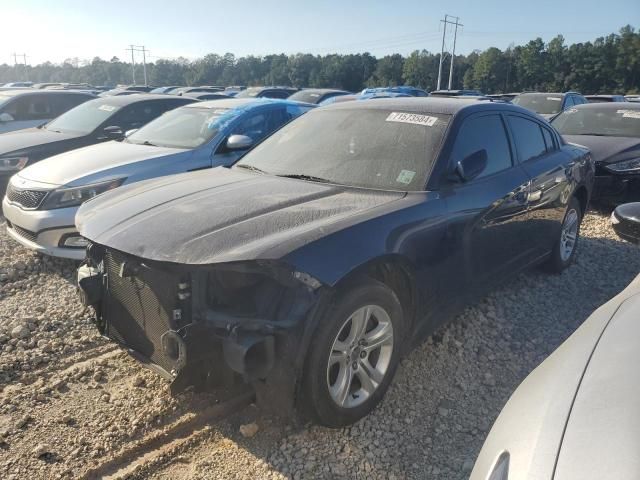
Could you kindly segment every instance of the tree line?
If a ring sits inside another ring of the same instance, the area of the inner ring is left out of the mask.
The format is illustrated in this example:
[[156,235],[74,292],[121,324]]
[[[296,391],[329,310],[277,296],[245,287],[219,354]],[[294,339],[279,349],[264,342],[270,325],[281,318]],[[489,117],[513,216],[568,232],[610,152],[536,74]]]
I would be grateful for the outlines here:
[[[566,45],[562,34],[546,43],[540,38],[502,50],[494,47],[454,57],[453,88],[475,88],[487,93],[497,93],[528,90],[549,91],[577,90],[586,93],[640,93],[640,32],[628,25],[616,33],[589,42]],[[314,55],[310,54],[251,56],[237,57],[230,53],[222,55],[210,54],[193,61],[183,58],[171,60],[161,59],[146,65],[149,84],[156,85],[288,85],[303,87],[333,87],[354,91],[376,86],[414,85],[429,91],[436,88],[440,55],[424,50],[417,50],[406,56],[394,54],[378,58],[368,53]],[[97,85],[129,84],[132,80],[131,64],[114,57],[109,61],[97,57],[88,63],[71,58],[60,64],[47,62],[34,66],[0,65],[0,83],[28,79],[35,82],[67,82]],[[443,87],[447,85],[450,57],[446,56],[443,65]],[[136,64],[136,80],[140,84],[143,76],[142,65]]]

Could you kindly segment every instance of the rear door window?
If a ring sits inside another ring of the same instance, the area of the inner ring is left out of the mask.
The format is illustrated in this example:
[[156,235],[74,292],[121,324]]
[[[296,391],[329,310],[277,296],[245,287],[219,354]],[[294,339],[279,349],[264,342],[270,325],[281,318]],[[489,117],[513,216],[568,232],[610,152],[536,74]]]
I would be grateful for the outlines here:
[[458,133],[452,152],[452,159],[456,163],[476,152],[482,150],[486,150],[488,162],[487,167],[478,177],[484,177],[509,168],[513,165],[510,148],[503,121],[499,113],[472,117],[464,122]]
[[542,131],[546,146],[547,151],[550,152],[557,149],[556,143],[555,142],[554,137],[550,130],[544,127],[542,127]]
[[509,115],[508,118],[518,154],[521,162],[525,162],[538,157],[546,153],[547,148],[543,134],[543,129],[537,122],[518,116]]
[[10,114],[17,121],[44,120],[53,118],[51,100],[51,95],[24,95],[17,98],[7,106],[5,112]]

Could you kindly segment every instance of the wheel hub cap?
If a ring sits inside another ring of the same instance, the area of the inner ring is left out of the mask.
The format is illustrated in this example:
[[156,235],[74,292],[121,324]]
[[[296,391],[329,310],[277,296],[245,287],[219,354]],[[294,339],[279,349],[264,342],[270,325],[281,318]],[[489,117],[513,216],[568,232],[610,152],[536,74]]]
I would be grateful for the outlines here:
[[336,404],[344,408],[352,408],[361,404],[374,393],[382,382],[389,368],[393,347],[393,327],[389,316],[384,309],[376,305],[368,305],[358,309],[345,321],[334,340],[330,353],[327,368],[327,384],[331,397]]

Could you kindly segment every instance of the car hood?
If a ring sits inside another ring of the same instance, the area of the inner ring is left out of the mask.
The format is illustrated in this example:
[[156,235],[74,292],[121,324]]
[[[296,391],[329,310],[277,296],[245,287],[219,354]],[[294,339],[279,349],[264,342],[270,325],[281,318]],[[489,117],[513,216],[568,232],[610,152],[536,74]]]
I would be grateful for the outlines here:
[[640,139],[636,138],[605,136],[577,135],[562,135],[566,141],[584,146],[589,149],[595,162],[607,164],[626,160],[640,156]]
[[[599,308],[583,323],[581,327],[528,376],[516,390],[501,412],[486,440],[475,464],[470,480],[486,480],[497,460],[505,451],[509,453],[509,480],[563,480],[571,478],[638,478],[638,475],[610,475],[605,471],[598,470],[602,475],[584,474],[573,474],[554,478],[554,472],[559,453],[569,461],[581,453],[576,451],[590,442],[594,442],[586,455],[591,455],[589,464],[594,468],[596,462],[605,460],[609,448],[598,452],[612,436],[597,438],[600,428],[605,435],[604,423],[614,420],[615,415],[593,407],[588,414],[579,413],[574,422],[574,399],[579,401],[584,384],[583,375],[588,382],[590,367],[599,350],[599,338],[607,336],[608,326],[630,298],[636,303],[635,320],[637,320],[637,305],[640,298],[640,275],[624,291]],[[635,407],[626,412],[630,417],[607,426],[606,432],[612,433],[624,421],[633,420],[627,428],[640,428],[637,417],[638,411]],[[590,415],[592,422],[594,416],[601,415],[601,420],[594,423],[596,429],[592,435],[588,422],[578,424]],[[620,452],[629,453],[627,447],[638,451],[638,430],[633,435],[633,442]],[[628,342],[637,340],[638,327],[628,334]],[[565,427],[575,426],[575,433],[568,432],[567,439],[563,439]],[[614,456],[620,463],[637,464],[618,456]],[[596,405],[599,400],[594,396],[594,403],[586,405],[587,409]],[[635,388],[638,388],[637,374],[633,372]],[[624,441],[624,432],[616,440]],[[617,377],[616,372],[609,372],[611,377]],[[635,353],[636,368],[639,355]],[[622,377],[630,372],[627,367]],[[597,371],[603,371],[608,367],[604,366]],[[633,401],[638,401],[637,391]],[[577,443],[581,436],[583,443]],[[584,456],[581,461],[588,463]],[[624,413],[617,409],[617,414]]]
[[40,128],[31,128],[7,133],[0,135],[0,156],[11,152],[20,151],[29,148],[77,138],[83,136],[77,134],[59,133]]
[[161,147],[141,145],[124,142],[111,141],[74,150],[50,157],[26,168],[20,172],[19,176],[28,180],[56,185],[66,185],[77,179],[90,176],[104,170],[141,161],[173,154],[185,150]]
[[259,259],[278,259],[298,248],[356,221],[357,216],[405,196],[404,192],[385,192],[323,184],[227,169],[220,167],[207,172],[193,172],[136,183],[99,196],[82,205],[76,217],[76,224],[81,234],[92,241],[145,259],[190,264],[202,264]]
[[640,377],[637,370],[640,363],[640,350],[636,344],[640,335],[640,323],[638,319],[640,308],[640,291],[622,303],[605,330],[590,360],[574,402],[563,439],[554,480],[587,479],[636,479],[640,478]]

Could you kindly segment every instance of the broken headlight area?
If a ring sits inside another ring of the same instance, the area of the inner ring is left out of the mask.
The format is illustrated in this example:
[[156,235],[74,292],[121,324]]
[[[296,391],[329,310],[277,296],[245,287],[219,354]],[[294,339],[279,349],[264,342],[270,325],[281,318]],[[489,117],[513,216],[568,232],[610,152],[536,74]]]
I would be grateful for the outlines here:
[[317,306],[323,290],[320,283],[309,275],[294,271],[282,262],[256,261],[208,265],[185,265],[166,262],[149,261],[91,243],[87,250],[87,259],[78,272],[79,289],[84,303],[95,308],[97,326],[103,334],[123,345],[140,359],[151,364],[166,377],[172,379],[174,392],[191,385],[219,385],[242,381],[257,384],[271,383],[279,391],[292,390],[293,385],[281,385],[284,378],[295,378],[297,355],[308,319]]

